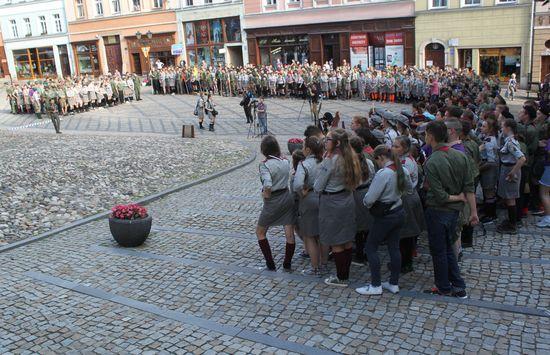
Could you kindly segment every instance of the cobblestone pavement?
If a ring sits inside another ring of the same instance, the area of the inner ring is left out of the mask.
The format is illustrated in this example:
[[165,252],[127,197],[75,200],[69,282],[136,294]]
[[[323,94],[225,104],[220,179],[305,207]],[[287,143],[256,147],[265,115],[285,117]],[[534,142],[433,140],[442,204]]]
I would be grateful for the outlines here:
[[[169,195],[148,205],[154,220],[152,234],[142,247],[125,249],[118,247],[112,239],[105,218],[58,233],[51,237],[12,249],[0,248],[0,353],[278,353],[351,353],[383,352],[416,353],[548,353],[550,349],[550,231],[537,229],[531,217],[517,236],[495,234],[494,227],[487,227],[486,236],[477,230],[473,249],[468,249],[461,267],[471,299],[440,298],[424,295],[421,291],[433,283],[433,272],[425,238],[420,238],[420,254],[415,260],[415,271],[401,277],[399,294],[367,298],[354,292],[353,287],[369,281],[369,266],[352,266],[350,288],[326,287],[319,279],[300,274],[308,261],[295,255],[293,273],[260,271],[263,261],[253,232],[261,204],[257,171],[258,156],[255,162],[221,177]],[[151,114],[159,107],[158,120],[163,121],[167,133],[178,133],[182,118],[166,117],[160,102],[188,100],[182,97],[149,97],[138,109]],[[63,124],[72,125],[77,119],[91,124],[77,129],[101,130],[103,119],[117,123],[123,111],[137,109],[137,104],[122,108],[118,117],[98,117],[95,112],[71,118]],[[298,136],[306,123],[281,114],[274,124],[283,142],[292,135]],[[237,144],[245,140],[247,128],[242,128],[239,106],[225,128],[221,122],[218,135],[233,135]],[[281,228],[274,228],[269,234],[277,265],[281,265],[285,243]],[[300,110],[300,102],[290,101],[273,102],[269,108],[292,115]],[[72,132],[79,138],[97,134]],[[5,129],[9,123],[4,116],[0,120]],[[248,141],[256,150],[259,140]],[[383,266],[388,260],[382,247]],[[200,144],[207,141],[201,136],[196,140]],[[137,123],[147,119],[134,116]],[[160,124],[153,127],[161,133]]]

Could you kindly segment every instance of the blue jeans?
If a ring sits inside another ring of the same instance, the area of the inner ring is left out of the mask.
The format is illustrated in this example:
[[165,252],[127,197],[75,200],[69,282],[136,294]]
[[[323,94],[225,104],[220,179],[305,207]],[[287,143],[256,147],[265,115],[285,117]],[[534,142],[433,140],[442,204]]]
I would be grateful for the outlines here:
[[266,116],[258,115],[259,124],[260,128],[260,131],[262,135],[266,135],[267,133],[267,118]]
[[399,275],[401,267],[401,258],[399,246],[400,234],[399,232],[405,221],[405,213],[403,207],[398,207],[397,211],[382,217],[373,217],[375,218],[366,241],[366,253],[371,273],[371,285],[377,287],[381,285],[380,264],[380,260],[377,253],[378,248],[382,241],[386,240],[388,249],[390,256],[391,271],[390,280],[390,284],[394,285],[398,285]]
[[435,285],[441,293],[447,293],[465,290],[466,286],[464,281],[461,276],[457,260],[453,251],[453,235],[455,232],[459,211],[444,211],[431,208],[427,208],[425,212],[425,216],[428,234],[430,252],[433,262]]

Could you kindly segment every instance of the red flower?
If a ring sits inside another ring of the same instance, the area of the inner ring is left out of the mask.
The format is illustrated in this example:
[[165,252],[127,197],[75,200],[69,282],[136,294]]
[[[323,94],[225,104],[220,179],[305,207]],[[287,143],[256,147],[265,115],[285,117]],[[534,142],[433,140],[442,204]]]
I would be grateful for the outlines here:
[[148,216],[146,208],[143,207],[137,204],[130,204],[128,205],[118,205],[113,207],[111,211],[112,211],[111,216],[113,218],[130,220],[144,218]]

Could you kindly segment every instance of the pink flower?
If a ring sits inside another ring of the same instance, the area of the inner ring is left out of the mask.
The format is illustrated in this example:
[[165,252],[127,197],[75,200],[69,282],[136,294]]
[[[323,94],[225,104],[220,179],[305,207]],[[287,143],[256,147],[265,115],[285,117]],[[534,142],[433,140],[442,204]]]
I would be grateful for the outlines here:
[[111,216],[113,218],[130,220],[134,219],[147,218],[147,209],[137,204],[130,204],[128,205],[119,205],[115,206],[110,210],[112,211]]

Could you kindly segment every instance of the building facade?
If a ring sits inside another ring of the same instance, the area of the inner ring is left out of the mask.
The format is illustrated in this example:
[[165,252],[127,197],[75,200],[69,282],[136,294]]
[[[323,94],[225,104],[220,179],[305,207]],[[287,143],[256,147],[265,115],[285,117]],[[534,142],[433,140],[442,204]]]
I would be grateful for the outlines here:
[[64,4],[62,0],[43,0],[19,1],[5,1],[0,7],[0,22],[8,71],[13,79],[32,79],[53,76],[66,76],[71,74],[72,69],[72,53],[70,48],[66,22]]
[[3,39],[1,29],[0,27],[0,79],[9,75],[9,71],[7,61],[5,54]]
[[244,0],[244,28],[246,33],[249,62],[255,64],[286,64],[294,61],[302,63],[307,62],[320,64],[331,60],[337,66],[345,61],[354,65],[368,66],[381,68],[389,65],[415,65],[415,40],[414,1],[315,0]]
[[545,78],[550,75],[550,5],[544,5],[540,2],[536,2],[534,21],[533,26],[534,30],[533,39],[533,54],[532,58],[533,64],[532,76],[531,81],[540,83],[544,82]]
[[422,68],[430,66],[442,67],[447,65],[457,68],[470,68],[482,76],[495,76],[506,82],[514,72],[523,87],[527,86],[529,71],[531,1],[527,0],[416,0],[416,33],[417,65]]
[[179,8],[176,12],[176,16],[180,33],[180,38],[185,38],[182,44],[182,49],[186,62],[190,65],[198,65],[204,62],[213,66],[229,64],[236,66],[241,66],[248,62],[246,46],[246,38],[242,28],[243,18],[243,5],[242,0],[182,0]]
[[171,51],[172,45],[181,42],[178,32],[174,7],[170,0],[65,0],[70,37],[70,41],[74,54],[76,72],[80,74],[98,75],[116,71],[123,72],[147,73],[158,59],[165,65],[171,65],[178,64],[180,59],[178,55],[173,55]]

